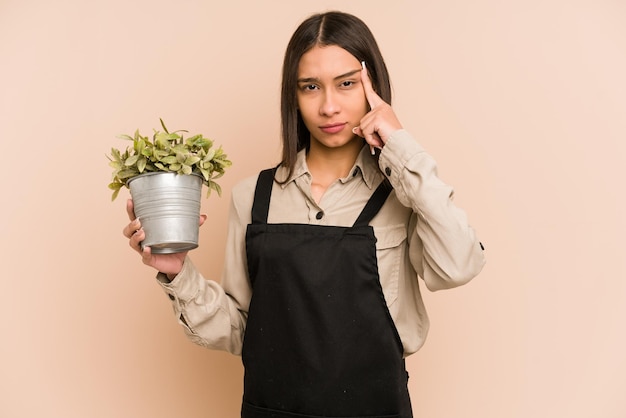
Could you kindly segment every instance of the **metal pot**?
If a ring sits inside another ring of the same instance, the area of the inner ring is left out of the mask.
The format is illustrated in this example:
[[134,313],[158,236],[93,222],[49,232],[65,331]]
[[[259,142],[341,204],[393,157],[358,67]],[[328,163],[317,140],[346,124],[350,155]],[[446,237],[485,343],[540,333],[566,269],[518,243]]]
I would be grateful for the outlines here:
[[139,175],[128,182],[134,205],[135,214],[140,220],[145,233],[145,238],[142,242],[142,247],[149,246],[153,254],[166,254],[187,251],[198,247],[200,203],[203,182],[201,176],[195,174],[187,175],[165,172],[152,172]]

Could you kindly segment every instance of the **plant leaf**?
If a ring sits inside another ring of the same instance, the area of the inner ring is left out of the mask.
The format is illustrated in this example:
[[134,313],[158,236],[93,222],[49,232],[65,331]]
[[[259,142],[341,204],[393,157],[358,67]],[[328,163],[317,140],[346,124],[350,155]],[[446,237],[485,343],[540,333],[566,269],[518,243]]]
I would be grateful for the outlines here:
[[214,149],[210,149],[207,153],[207,155],[202,159],[205,161],[209,161],[213,160],[216,154],[216,152]]
[[222,190],[218,183],[211,181],[210,180],[209,188],[209,192],[212,188],[213,189],[218,193],[218,196],[221,196]]
[[137,168],[139,172],[139,173],[143,173],[147,164],[147,159],[144,157],[140,158],[139,158],[137,162]]
[[129,167],[136,164],[139,158],[139,156],[137,155],[133,155],[124,161],[124,165],[128,167]]
[[131,178],[137,175],[138,173],[136,169],[132,168],[128,168],[128,169],[121,170],[117,173],[117,177],[121,180],[123,180]]
[[202,160],[198,157],[193,155],[188,155],[184,161],[184,164],[191,166],[195,165],[197,163]]
[[168,165],[177,163],[178,161],[176,156],[167,156],[159,160],[164,164],[168,164]]
[[108,186],[109,189],[114,190],[120,190],[123,185],[122,183],[114,182],[113,182],[108,185]]
[[117,170],[121,169],[122,167],[122,166],[121,162],[117,161],[110,161],[109,164],[109,166]]
[[170,133],[169,132],[164,123],[162,119],[163,118],[158,119],[160,120],[161,125],[163,129],[166,133]]

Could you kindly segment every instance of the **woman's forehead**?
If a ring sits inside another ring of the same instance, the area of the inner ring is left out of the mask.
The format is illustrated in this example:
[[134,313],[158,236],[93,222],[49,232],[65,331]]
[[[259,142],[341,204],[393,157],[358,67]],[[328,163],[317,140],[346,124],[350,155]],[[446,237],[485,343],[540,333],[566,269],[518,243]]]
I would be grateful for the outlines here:
[[315,46],[301,56],[298,67],[298,78],[324,78],[329,77],[334,78],[360,68],[360,64],[356,57],[355,57],[346,50],[336,45],[328,46]]

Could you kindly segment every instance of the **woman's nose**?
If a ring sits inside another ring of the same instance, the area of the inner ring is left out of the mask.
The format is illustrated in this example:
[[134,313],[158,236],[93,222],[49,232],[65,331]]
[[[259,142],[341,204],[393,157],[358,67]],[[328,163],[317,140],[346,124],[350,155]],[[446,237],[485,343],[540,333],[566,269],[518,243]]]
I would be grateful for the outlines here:
[[327,92],[323,96],[322,101],[320,107],[320,114],[322,115],[329,116],[338,113],[340,109],[340,106],[335,95],[331,93]]

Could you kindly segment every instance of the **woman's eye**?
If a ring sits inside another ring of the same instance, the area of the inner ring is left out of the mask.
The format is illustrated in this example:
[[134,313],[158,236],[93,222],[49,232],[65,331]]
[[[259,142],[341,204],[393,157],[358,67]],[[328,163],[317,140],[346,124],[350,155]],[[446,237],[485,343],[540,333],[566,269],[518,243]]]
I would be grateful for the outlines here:
[[353,86],[356,83],[353,81],[346,80],[341,83],[341,87],[345,87],[345,88]]
[[305,91],[313,91],[317,89],[317,86],[313,84],[306,84],[308,85],[303,85],[302,88]]

